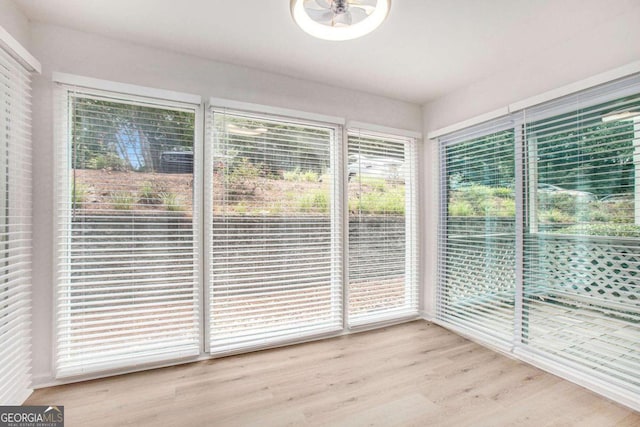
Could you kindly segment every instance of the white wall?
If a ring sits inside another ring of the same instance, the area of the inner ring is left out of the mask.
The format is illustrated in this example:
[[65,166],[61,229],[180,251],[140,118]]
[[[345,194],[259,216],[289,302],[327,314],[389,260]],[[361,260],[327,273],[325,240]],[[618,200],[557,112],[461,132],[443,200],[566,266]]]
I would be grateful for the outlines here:
[[420,132],[422,128],[422,111],[420,106],[354,91],[347,90],[250,69],[126,43],[116,40],[49,25],[34,23],[31,28],[32,52],[42,64],[43,74],[34,79],[33,135],[34,143],[34,311],[33,375],[36,385],[48,382],[52,374],[52,302],[54,286],[52,217],[53,203],[53,145],[52,92],[51,73],[55,71],[201,95],[205,100],[211,96],[324,114]]
[[[640,2],[629,11],[603,23],[556,44],[550,49],[534,53],[522,52],[523,59],[519,64],[506,65],[493,75],[481,79],[473,84],[450,93],[423,106],[424,136],[430,132],[506,106],[511,103],[554,89],[633,62],[640,59]],[[424,304],[427,315],[434,315],[434,289],[436,281],[438,212],[435,208],[425,210],[424,228],[429,231],[425,238],[424,260],[425,270],[424,279],[426,288]],[[423,162],[424,166],[423,199],[425,206],[437,206],[438,170],[438,151],[436,141],[425,141]]]
[[26,49],[30,49],[30,30],[28,18],[21,12],[13,1],[9,0],[0,0],[0,26],[2,27]]

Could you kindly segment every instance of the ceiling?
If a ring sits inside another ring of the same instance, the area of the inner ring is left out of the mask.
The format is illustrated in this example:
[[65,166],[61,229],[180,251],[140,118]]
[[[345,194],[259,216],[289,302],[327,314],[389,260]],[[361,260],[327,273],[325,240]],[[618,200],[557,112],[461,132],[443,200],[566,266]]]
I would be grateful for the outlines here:
[[597,25],[623,13],[638,13],[640,1],[633,0],[393,0],[389,17],[377,31],[360,39],[343,42],[332,42],[313,39],[295,25],[290,14],[288,0],[18,0],[17,4],[32,21],[44,22],[207,58],[422,104],[481,79],[508,65],[520,64],[529,57],[544,60],[544,51],[565,39],[577,37]]

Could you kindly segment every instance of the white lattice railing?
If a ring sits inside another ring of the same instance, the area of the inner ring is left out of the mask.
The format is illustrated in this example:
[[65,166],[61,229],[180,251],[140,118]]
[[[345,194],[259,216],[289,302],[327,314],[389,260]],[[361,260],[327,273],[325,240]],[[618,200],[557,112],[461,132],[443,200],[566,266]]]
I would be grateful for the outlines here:
[[[450,304],[462,303],[489,298],[498,295],[513,294],[515,287],[515,273],[514,269],[515,257],[515,240],[514,235],[504,234],[506,235],[456,237],[448,239],[446,249],[448,262],[443,266],[446,279],[441,290],[445,293]],[[488,244],[487,239],[490,239],[492,244]]]
[[[535,288],[536,293],[552,292],[556,290],[570,293],[575,295],[592,297],[596,299],[627,304],[640,304],[640,242],[630,239],[591,236],[587,238],[578,236],[559,236],[539,234],[526,237],[525,277],[534,276],[533,283],[529,283],[531,291]],[[535,272],[535,274],[528,275],[526,271]]]

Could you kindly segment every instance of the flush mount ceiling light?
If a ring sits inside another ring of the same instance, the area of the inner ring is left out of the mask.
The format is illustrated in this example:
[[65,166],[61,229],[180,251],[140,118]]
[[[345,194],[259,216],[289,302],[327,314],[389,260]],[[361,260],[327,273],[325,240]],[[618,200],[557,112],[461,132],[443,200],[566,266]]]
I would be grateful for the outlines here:
[[381,25],[389,12],[391,0],[291,0],[291,12],[295,21],[302,30],[313,36],[321,39],[337,41],[354,39],[365,35],[371,32]]

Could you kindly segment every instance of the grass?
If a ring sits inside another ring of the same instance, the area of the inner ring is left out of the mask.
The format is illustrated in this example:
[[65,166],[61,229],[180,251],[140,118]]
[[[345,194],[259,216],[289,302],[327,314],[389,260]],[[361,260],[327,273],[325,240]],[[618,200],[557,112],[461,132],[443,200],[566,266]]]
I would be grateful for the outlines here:
[[139,203],[151,205],[162,204],[163,200],[162,195],[165,191],[161,186],[156,183],[150,182],[145,182],[142,187],[139,193]]
[[318,182],[320,177],[318,173],[311,171],[301,171],[299,167],[292,171],[286,171],[283,173],[283,177],[286,181],[297,182]]
[[330,202],[329,199],[329,194],[328,190],[324,189],[316,190],[303,194],[298,200],[298,207],[301,212],[325,213],[329,211]]
[[89,193],[89,188],[83,184],[75,181],[71,189],[71,197],[72,203],[74,207],[81,207],[87,201],[87,197]]
[[162,202],[168,211],[175,212],[183,211],[185,209],[181,204],[177,195],[173,193],[169,192],[164,192],[160,194]]
[[119,210],[131,210],[133,207],[135,201],[135,197],[132,193],[123,191],[119,191],[117,192],[111,193],[111,202],[114,209]]
[[451,192],[448,205],[449,215],[453,216],[482,217],[514,217],[516,212],[514,193],[513,189],[506,187],[494,187],[482,185],[472,185]]
[[349,202],[349,208],[351,212],[356,212],[368,214],[405,214],[405,190],[404,186],[398,186],[396,187],[387,188],[383,191],[368,191],[355,198],[351,198]]

